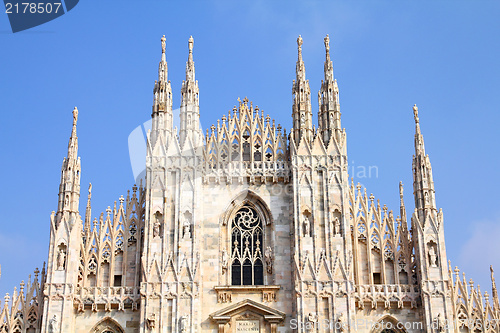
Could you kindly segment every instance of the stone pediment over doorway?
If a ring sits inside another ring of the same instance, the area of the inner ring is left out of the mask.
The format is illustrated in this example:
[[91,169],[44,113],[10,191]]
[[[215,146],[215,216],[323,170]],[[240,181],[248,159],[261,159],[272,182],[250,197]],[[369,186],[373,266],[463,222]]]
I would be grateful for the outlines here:
[[277,325],[284,321],[285,317],[284,313],[272,308],[251,300],[247,299],[245,300],[215,312],[210,315],[211,320],[218,324],[218,333],[238,332],[242,333],[247,332],[277,333]]

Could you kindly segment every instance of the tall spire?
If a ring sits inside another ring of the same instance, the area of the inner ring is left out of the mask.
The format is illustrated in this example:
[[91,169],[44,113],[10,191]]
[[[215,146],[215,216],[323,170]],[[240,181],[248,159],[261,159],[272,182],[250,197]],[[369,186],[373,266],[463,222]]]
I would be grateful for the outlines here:
[[341,116],[339,102],[339,92],[337,82],[334,78],[333,71],[333,65],[330,56],[330,42],[328,34],[324,39],[326,53],[326,57],[324,65],[324,80],[321,81],[321,88],[318,94],[318,102],[319,106],[318,117],[318,128],[324,143],[328,145],[331,137],[335,138],[338,144],[341,145],[342,134],[341,121]]
[[399,184],[400,200],[400,215],[402,223],[406,227],[407,216],[406,215],[406,210],[404,202],[403,194],[403,184],[401,180]]
[[180,124],[180,130],[179,135],[181,147],[183,146],[187,138],[191,138],[193,145],[197,146],[202,144],[203,135],[200,128],[199,99],[199,93],[198,82],[195,78],[195,69],[193,57],[193,52],[194,40],[191,35],[188,41],[188,60],[186,63],[186,79],[182,82],[181,93]]
[[333,64],[330,57],[330,44],[329,36],[328,33],[324,39],[324,40],[326,55],[326,57],[324,67],[325,81],[331,80],[332,81],[334,80],[333,73]]
[[161,47],[162,51],[161,58],[158,69],[158,79],[155,83],[153,93],[154,91],[154,101],[152,111],[152,133],[151,140],[153,144],[155,143],[157,138],[160,134],[160,132],[165,134],[167,141],[172,131],[173,127],[172,106],[172,91],[170,82],[168,79],[168,66],[166,60],[166,39],[164,34],[161,39]]
[[435,201],[435,193],[432,173],[432,169],[429,157],[425,152],[424,140],[420,128],[418,112],[418,108],[415,103],[413,107],[414,118],[416,127],[415,132],[415,154],[413,157],[413,181],[414,189],[415,207],[419,212],[422,221],[428,211],[435,213],[437,212]]
[[309,142],[312,140],[313,133],[312,126],[312,115],[311,108],[310,89],[308,80],[306,80],[305,67],[302,57],[302,47],[303,41],[301,36],[297,37],[298,53],[298,59],[296,65],[296,78],[293,82],[292,92],[294,96],[294,102],[292,111],[293,125],[293,137],[296,145],[299,145],[302,138]]
[[493,307],[494,310],[497,314],[499,310],[500,312],[500,306],[499,302],[498,293],[494,276],[494,271],[492,266],[490,264],[491,279],[492,285],[492,289]]
[[72,112],[73,116],[73,121],[71,134],[68,145],[67,157],[64,158],[61,173],[61,180],[59,190],[59,197],[57,217],[57,225],[60,220],[64,212],[71,212],[75,213],[78,212],[80,185],[80,168],[81,170],[80,159],[78,156],[78,141],[77,132],[78,110],[75,106]]
[[75,107],[72,112],[73,116],[73,122],[71,136],[69,140],[68,149],[68,156],[67,154],[68,159],[73,159],[77,158],[78,150],[78,140],[76,131],[77,127],[78,115],[78,111],[77,107]]
[[91,229],[91,197],[92,185],[93,184],[89,183],[88,194],[88,198],[87,202],[85,218],[84,231],[84,236],[86,240],[89,235],[90,235]]
[[194,40],[192,36],[189,37],[188,44],[189,52],[188,56],[188,60],[186,64],[186,81],[190,80],[193,81],[195,80],[195,71],[193,57],[193,50]]
[[302,56],[302,51],[303,39],[302,39],[301,35],[297,38],[298,52],[298,60],[296,64],[296,69],[297,81],[301,80],[305,80],[305,67]]

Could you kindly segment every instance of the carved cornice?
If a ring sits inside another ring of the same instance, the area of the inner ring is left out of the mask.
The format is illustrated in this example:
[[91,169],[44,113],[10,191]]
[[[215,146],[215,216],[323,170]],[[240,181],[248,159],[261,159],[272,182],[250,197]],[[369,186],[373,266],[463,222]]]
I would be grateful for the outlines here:
[[232,294],[238,294],[261,293],[263,302],[277,302],[277,293],[281,287],[276,285],[263,286],[244,285],[240,286],[218,286],[214,287],[217,294],[217,303],[228,303],[232,302]]

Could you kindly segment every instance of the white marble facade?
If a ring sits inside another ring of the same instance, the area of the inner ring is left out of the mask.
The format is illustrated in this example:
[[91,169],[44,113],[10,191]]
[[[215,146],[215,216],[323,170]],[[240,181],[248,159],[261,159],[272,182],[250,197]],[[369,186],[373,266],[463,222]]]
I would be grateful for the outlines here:
[[0,332],[93,332],[97,333],[142,332],[440,332],[499,332],[492,324],[499,316],[498,298],[492,270],[493,294],[483,296],[473,284],[460,279],[458,269],[452,270],[446,259],[443,212],[436,205],[432,170],[421,133],[417,106],[413,107],[415,126],[415,152],[413,164],[415,210],[408,218],[400,183],[400,208],[395,213],[349,179],[347,163],[346,132],[341,126],[338,85],[334,78],[328,36],[324,39],[326,55],[319,99],[318,123],[313,126],[310,89],[302,56],[302,37],[297,38],[298,56],[293,84],[292,129],[288,132],[245,97],[204,134],[200,128],[199,92],[193,57],[194,38],[189,38],[186,77],[181,86],[180,129],[173,128],[173,101],[166,60],[166,38],[161,39],[162,51],[152,110],[152,129],[148,134],[145,180],[103,213],[92,219],[91,204],[92,186],[88,190],[86,211],[80,215],[80,161],[76,134],[78,110],[73,110],[73,124],[67,155],[63,163],[57,211],[50,216],[50,241],[47,265],[10,297],[6,295],[0,314]]

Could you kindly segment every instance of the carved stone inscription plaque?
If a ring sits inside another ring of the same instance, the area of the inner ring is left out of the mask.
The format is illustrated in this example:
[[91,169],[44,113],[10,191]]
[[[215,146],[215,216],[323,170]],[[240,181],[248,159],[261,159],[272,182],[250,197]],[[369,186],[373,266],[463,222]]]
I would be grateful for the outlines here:
[[237,320],[236,323],[236,328],[235,332],[240,333],[245,333],[249,332],[253,333],[260,332],[260,325],[259,320]]

